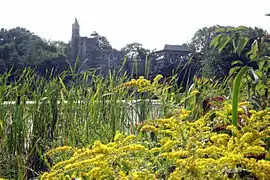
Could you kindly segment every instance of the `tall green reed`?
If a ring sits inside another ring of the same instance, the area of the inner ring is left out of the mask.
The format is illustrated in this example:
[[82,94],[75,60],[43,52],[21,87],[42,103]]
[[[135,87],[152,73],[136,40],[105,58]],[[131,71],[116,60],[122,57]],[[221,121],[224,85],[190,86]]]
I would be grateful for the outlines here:
[[[134,133],[134,130],[138,124],[143,122],[147,119],[157,118],[169,114],[173,107],[171,104],[179,102],[179,87],[176,82],[177,80],[177,74],[169,78],[164,78],[163,82],[163,86],[168,88],[162,90],[161,96],[157,97],[154,92],[139,92],[134,89],[118,89],[119,85],[129,81],[133,78],[143,74],[146,78],[150,78],[150,71],[151,59],[147,58],[143,64],[136,61],[133,65],[131,74],[124,70],[125,64],[129,60],[125,58],[120,70],[110,70],[107,76],[95,70],[90,70],[80,73],[80,65],[77,59],[74,65],[70,64],[70,70],[55,76],[53,72],[47,72],[46,78],[41,77],[36,74],[34,70],[25,69],[17,80],[11,83],[7,81],[11,75],[9,72],[0,76],[0,102],[2,106],[0,113],[0,177],[20,179],[28,179],[33,177],[50,167],[50,160],[42,155],[49,149],[65,145],[69,146],[84,147],[91,145],[94,141],[99,140],[105,143],[112,141],[117,130],[128,133]],[[144,73],[138,74],[141,69],[144,64]],[[155,110],[159,115],[152,114]]]
[[[12,75],[8,74],[0,75],[0,83],[1,103],[4,104],[1,109],[0,148],[0,161],[1,167],[0,176],[6,178],[25,179],[33,177],[40,171],[46,170],[49,165],[42,155],[48,149],[63,145],[78,146],[87,146],[97,140],[104,142],[112,141],[117,130],[130,133],[130,129],[134,128],[136,124],[150,117],[152,105],[151,102],[152,95],[146,94],[139,94],[133,91],[124,91],[126,90],[113,91],[120,85],[132,79],[126,72],[110,71],[107,76],[103,76],[93,71],[77,74],[65,72],[54,78],[49,72],[48,78],[43,78],[36,75],[33,70],[25,70],[15,82],[8,84],[7,79]],[[71,81],[67,85],[64,81],[71,76]]]

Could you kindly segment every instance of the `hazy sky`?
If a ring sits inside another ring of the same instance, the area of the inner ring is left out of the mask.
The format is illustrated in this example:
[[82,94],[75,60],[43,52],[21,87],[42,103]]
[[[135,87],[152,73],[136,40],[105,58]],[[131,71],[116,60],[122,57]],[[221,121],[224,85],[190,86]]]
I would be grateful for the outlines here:
[[242,25],[254,27],[257,26],[270,31],[270,17],[266,17],[265,14],[270,12],[270,0],[94,0],[12,0],[0,0],[0,26],[8,29],[19,26],[26,28],[38,35],[47,39],[68,41],[71,37],[71,25],[77,16],[81,29],[81,36],[89,36],[94,30],[100,34],[106,36],[111,43],[113,47],[119,49],[129,43],[137,41],[141,43],[147,48],[153,49],[155,48],[159,49],[163,48],[164,44],[181,44],[190,40],[196,31],[200,28],[217,24],[222,25],[231,25],[235,26]]

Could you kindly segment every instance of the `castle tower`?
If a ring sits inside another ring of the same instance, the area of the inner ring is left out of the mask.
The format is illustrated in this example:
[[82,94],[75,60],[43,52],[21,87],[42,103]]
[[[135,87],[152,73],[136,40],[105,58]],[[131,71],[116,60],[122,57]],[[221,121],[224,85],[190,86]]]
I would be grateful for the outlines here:
[[71,47],[71,63],[74,64],[76,60],[79,55],[80,47],[79,49],[80,37],[80,27],[78,23],[77,18],[75,18],[75,22],[72,25],[72,30]]

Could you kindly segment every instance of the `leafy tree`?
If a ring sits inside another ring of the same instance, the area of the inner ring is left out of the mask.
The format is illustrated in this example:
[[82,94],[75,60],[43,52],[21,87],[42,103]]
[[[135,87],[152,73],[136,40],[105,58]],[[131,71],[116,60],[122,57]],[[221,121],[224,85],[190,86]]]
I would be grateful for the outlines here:
[[11,68],[14,75],[15,75],[20,73],[23,69],[27,67],[38,68],[44,68],[51,69],[51,67],[42,67],[45,61],[52,61],[61,59],[63,65],[68,53],[68,47],[65,43],[61,42],[48,42],[39,37],[28,30],[24,28],[17,27],[12,29],[8,30],[2,28],[0,32],[0,73],[8,72]]
[[148,49],[143,48],[143,45],[137,42],[133,42],[135,43],[130,43],[126,45],[126,46],[121,49],[122,53],[123,51],[124,53],[127,57],[131,59],[136,58],[143,60],[144,60],[148,57],[147,56],[151,54],[151,51]]
[[[224,29],[234,29],[234,27],[228,26],[222,26],[216,25],[218,26],[206,27],[198,30],[195,34],[191,41],[188,45],[191,50],[192,50],[193,58],[199,60],[201,64],[202,72],[203,76],[212,77],[214,76],[219,77],[224,77],[229,74],[230,68],[231,68],[231,64],[234,60],[239,59],[245,61],[248,59],[242,54],[240,54],[234,51],[233,46],[233,42],[228,39],[229,38],[224,38],[220,39],[224,45],[222,48],[218,49],[212,46],[211,45],[211,41],[216,37],[220,37]],[[245,35],[249,40],[245,43],[249,43],[248,44],[246,51],[250,48],[252,42],[258,37],[264,36],[267,32],[259,28],[255,27],[256,28],[246,28]],[[230,42],[231,46],[225,46]]]
[[211,40],[216,34],[216,29],[222,27],[220,26],[214,26],[210,27],[205,27],[201,29],[198,30],[195,34],[191,40],[191,41],[188,45],[190,49],[196,52],[200,52],[204,53],[210,46]]
[[220,56],[216,50],[214,48],[210,47],[211,40],[216,36],[216,29],[222,27],[217,25],[218,26],[206,27],[202,28],[197,31],[191,41],[188,45],[192,53],[193,61],[200,64],[202,73],[204,76],[211,77],[217,75],[217,71],[220,75],[220,76],[224,76],[224,73],[221,73],[223,69],[222,64],[223,66],[223,62],[218,62],[222,60],[220,60]]
[[150,68],[155,65],[154,62],[156,61],[152,61],[150,60],[155,59],[154,49],[152,51],[143,47],[143,45],[137,42],[133,42],[128,44],[120,50],[122,51],[122,52],[128,60],[129,63],[126,63],[125,66],[127,69],[132,70],[131,74],[133,74],[134,78],[136,78],[141,75],[145,76],[147,78],[152,78],[150,77],[153,72],[153,69]]
[[[253,103],[255,109],[264,109],[269,105],[270,101],[269,90],[270,84],[269,80],[270,76],[270,63],[269,65],[270,57],[270,39],[269,35],[264,35],[268,33],[267,32],[260,30],[255,31],[245,27],[241,26],[240,27],[220,30],[221,34],[213,39],[211,44],[215,47],[221,52],[227,46],[232,45],[234,52],[238,54],[239,58],[231,64],[233,67],[230,71],[230,77],[236,76],[235,79],[239,78],[238,82],[238,86],[242,81],[247,86],[247,90],[246,90],[249,101]],[[238,96],[239,90],[235,90],[235,102],[237,107]],[[246,72],[249,72],[249,76],[247,78],[243,78]],[[223,40],[226,39],[226,41]],[[233,118],[236,119],[236,117]]]
[[69,49],[70,43],[66,43],[62,41],[49,41],[47,42],[51,47],[55,48],[56,52],[59,53],[67,55],[69,53]]
[[106,37],[99,34],[95,31],[91,34],[92,37],[96,37],[98,41],[98,44],[97,45],[99,49],[112,49],[112,47],[110,43],[109,42]]

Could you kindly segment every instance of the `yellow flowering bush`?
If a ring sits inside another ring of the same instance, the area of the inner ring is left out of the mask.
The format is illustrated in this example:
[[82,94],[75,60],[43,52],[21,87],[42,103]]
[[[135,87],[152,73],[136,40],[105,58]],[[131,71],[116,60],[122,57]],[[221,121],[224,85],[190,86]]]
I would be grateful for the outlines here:
[[[115,90],[118,90],[126,88],[134,88],[138,93],[149,92],[150,92],[159,97],[166,95],[168,91],[171,87],[170,85],[165,85],[163,81],[162,83],[161,80],[163,77],[163,76],[159,74],[152,80],[152,82],[149,80],[144,78],[144,76],[141,76],[137,79],[133,79],[130,81],[122,84]],[[173,94],[172,92],[171,96]]]
[[92,147],[88,148],[81,148],[61,147],[48,152],[47,156],[56,158],[57,154],[63,153],[67,151],[72,151],[72,155],[59,162],[55,162],[49,172],[45,172],[40,179],[74,179],[78,178],[91,179],[179,179],[183,178],[198,179],[224,179],[237,178],[265,179],[269,178],[270,170],[270,155],[269,151],[270,131],[270,110],[258,111],[250,110],[248,114],[241,121],[241,127],[236,127],[231,125],[230,113],[228,104],[226,104],[220,109],[212,110],[199,119],[193,122],[187,120],[191,112],[181,108],[174,116],[164,119],[150,120],[140,126],[138,135],[127,135],[117,132],[113,142],[106,144],[96,141]]

